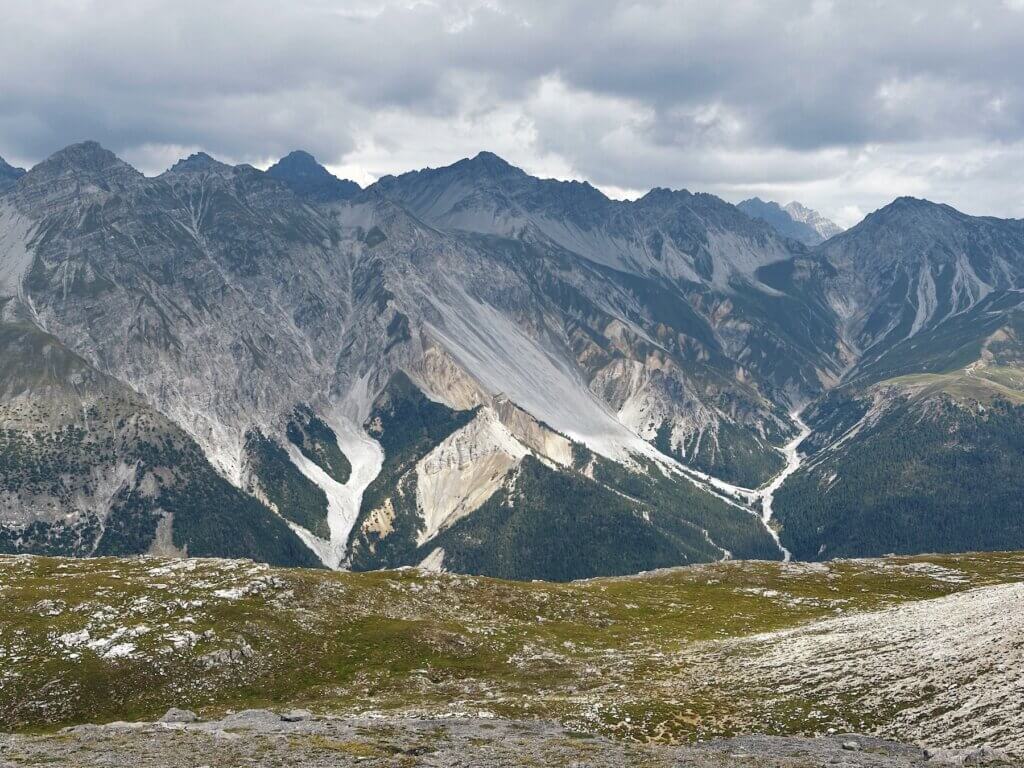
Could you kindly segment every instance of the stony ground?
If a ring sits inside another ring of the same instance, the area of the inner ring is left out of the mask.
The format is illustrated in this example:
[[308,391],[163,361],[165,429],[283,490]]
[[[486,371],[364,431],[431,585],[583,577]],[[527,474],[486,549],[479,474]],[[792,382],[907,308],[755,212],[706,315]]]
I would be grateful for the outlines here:
[[[406,740],[430,723],[470,723],[453,731],[453,745],[475,728],[525,728],[536,742],[546,731],[566,749],[611,741],[599,751],[625,761],[640,744],[669,759],[686,744],[754,733],[783,736],[867,733],[897,741],[960,750],[989,746],[1020,756],[1024,750],[1024,553],[994,553],[830,562],[826,564],[726,563],[567,584],[518,583],[409,570],[360,574],[273,569],[246,561],[135,559],[71,560],[0,556],[0,731],[20,733],[6,746],[45,764],[47,750],[98,740],[110,748],[120,738],[130,751],[171,739],[212,739],[226,750],[256,746],[209,734],[225,728],[198,726],[187,731],[103,729],[53,735],[61,727],[116,721],[154,721],[172,706],[192,709],[209,722],[250,707],[283,711],[297,707],[353,719],[314,721],[319,729],[396,727]],[[284,749],[276,736],[259,738],[266,749]],[[417,756],[380,754],[368,756],[391,761]],[[492,748],[514,754],[503,738]],[[208,746],[180,747],[206,754]]]
[[[865,713],[872,713],[876,722],[885,721],[884,731],[921,743],[984,744],[1024,754],[1024,583],[987,587],[861,615],[825,620],[792,630],[740,639],[732,642],[728,674],[719,666],[720,673],[757,681],[758,698],[799,694],[815,701],[852,702]],[[721,664],[722,648],[717,648],[708,663]]]
[[248,710],[210,722],[180,722],[191,718],[177,711],[170,718],[179,722],[129,723],[78,726],[50,736],[0,736],[0,768],[47,764],[74,767],[192,768],[247,765],[298,768],[354,766],[435,766],[439,768],[509,768],[513,766],[572,766],[602,768],[637,766],[656,768],[902,768],[965,765],[1011,765],[994,752],[984,750],[938,753],[863,736],[847,735],[816,739],[751,736],[684,746],[641,745],[617,742],[543,721],[510,721],[501,719],[429,718],[320,718],[296,711],[281,715],[265,710]]

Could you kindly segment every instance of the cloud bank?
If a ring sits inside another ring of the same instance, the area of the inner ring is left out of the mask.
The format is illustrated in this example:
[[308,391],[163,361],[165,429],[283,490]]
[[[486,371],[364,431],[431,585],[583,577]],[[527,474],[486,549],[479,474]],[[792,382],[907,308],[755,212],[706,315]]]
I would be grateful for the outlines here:
[[1022,217],[1024,207],[1024,2],[975,0],[969,2],[798,0],[717,3],[658,0],[461,0],[245,2],[42,0],[4,3],[5,42],[0,54],[0,156],[28,166],[66,144],[93,137],[148,173],[160,172],[182,155],[200,148],[228,161],[265,165],[293,148],[306,148],[335,171],[365,183],[383,174],[448,163],[486,148],[537,175],[587,179],[614,195],[629,196],[657,185],[712,192],[735,202],[752,194],[781,201],[798,199],[847,224],[901,194],[930,197],[974,213]]

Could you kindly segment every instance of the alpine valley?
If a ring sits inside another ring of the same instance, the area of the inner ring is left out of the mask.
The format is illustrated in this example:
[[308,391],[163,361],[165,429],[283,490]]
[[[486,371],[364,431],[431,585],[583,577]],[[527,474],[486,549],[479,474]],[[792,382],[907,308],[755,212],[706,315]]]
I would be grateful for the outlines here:
[[569,580],[728,559],[807,560],[930,552],[1024,549],[1024,221],[973,217],[925,200],[901,197],[844,232],[804,206],[745,201],[739,208],[711,195],[655,188],[637,201],[613,201],[589,184],[537,179],[486,152],[446,167],[384,178],[367,188],[334,177],[307,153],[295,151],[265,172],[193,154],[157,177],[146,177],[92,141],[64,149],[25,173],[0,161],[0,552],[71,556],[150,554],[249,558],[273,564],[369,570],[406,566],[515,579]]

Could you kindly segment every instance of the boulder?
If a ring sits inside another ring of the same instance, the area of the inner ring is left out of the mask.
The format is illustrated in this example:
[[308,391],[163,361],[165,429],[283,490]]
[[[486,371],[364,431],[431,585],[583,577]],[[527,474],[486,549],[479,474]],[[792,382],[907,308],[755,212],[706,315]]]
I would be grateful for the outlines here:
[[181,709],[172,707],[161,717],[159,722],[164,723],[193,723],[198,721],[198,717],[192,710]]

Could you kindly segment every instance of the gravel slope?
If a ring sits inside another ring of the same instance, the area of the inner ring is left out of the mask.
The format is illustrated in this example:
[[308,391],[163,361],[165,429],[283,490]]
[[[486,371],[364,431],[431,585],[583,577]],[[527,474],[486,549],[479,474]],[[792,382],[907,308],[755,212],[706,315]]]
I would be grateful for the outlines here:
[[[1009,765],[990,752],[933,756],[922,749],[862,736],[841,736],[817,739],[753,736],[686,746],[647,746],[622,743],[566,730],[553,722],[474,719],[316,718],[301,712],[286,713],[284,717],[265,710],[247,710],[213,722],[117,723],[104,726],[79,726],[53,736],[0,737],[0,767],[5,768],[41,764],[88,767],[143,766],[162,768],[232,765],[285,766],[307,768],[334,766],[416,766],[494,768],[516,766],[636,766],[692,768],[815,768],[822,766],[853,768],[907,768],[964,764],[964,758],[988,760],[966,764]],[[172,719],[189,719],[180,710]]]

